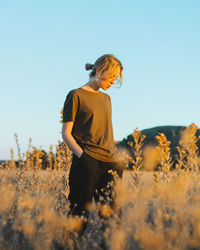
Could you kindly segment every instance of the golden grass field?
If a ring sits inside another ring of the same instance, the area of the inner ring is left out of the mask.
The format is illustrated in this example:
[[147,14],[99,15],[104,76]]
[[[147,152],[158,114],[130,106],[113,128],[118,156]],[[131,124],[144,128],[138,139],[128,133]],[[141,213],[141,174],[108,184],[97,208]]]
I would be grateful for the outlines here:
[[[113,210],[107,205],[93,204],[89,205],[90,213],[87,229],[81,239],[78,238],[78,233],[82,225],[83,218],[75,217],[68,215],[69,205],[67,198],[69,190],[68,183],[68,174],[70,169],[71,153],[65,144],[58,144],[56,156],[51,149],[47,156],[47,164],[43,170],[41,158],[43,152],[30,146],[23,158],[21,155],[17,135],[16,140],[18,147],[19,162],[17,166],[13,159],[13,153],[11,149],[11,160],[3,164],[0,169],[0,249],[102,249],[102,242],[104,242],[104,248],[113,250],[132,249],[200,249],[200,182],[198,148],[195,143],[200,139],[195,136],[196,124],[191,124],[185,131],[180,142],[178,162],[173,170],[170,154],[170,144],[164,134],[158,134],[157,139],[159,146],[155,148],[156,152],[152,160],[152,151],[143,155],[141,148],[144,138],[138,129],[134,130],[133,137],[135,144],[135,159],[129,159],[133,165],[132,170],[125,170],[122,181],[116,177],[113,189],[115,196],[115,209]],[[159,171],[146,171],[142,171],[144,165],[150,170],[154,164],[159,164]],[[102,223],[106,224],[106,230],[101,230]]]

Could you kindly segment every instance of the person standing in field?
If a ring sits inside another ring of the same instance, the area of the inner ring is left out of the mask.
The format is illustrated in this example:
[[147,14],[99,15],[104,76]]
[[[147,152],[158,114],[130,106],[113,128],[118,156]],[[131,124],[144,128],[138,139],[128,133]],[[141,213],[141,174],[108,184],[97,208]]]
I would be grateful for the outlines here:
[[[109,95],[103,92],[99,91],[99,89],[107,90],[118,81],[122,85],[122,79],[123,67],[121,62],[114,56],[110,54],[105,54],[96,60],[95,64],[85,64],[86,70],[91,70],[89,81],[84,85],[76,89],[71,90],[68,94],[64,103],[63,112],[63,120],[62,135],[63,139],[72,151],[72,163],[69,175],[69,180],[70,192],[68,197],[72,214],[81,216],[83,213],[87,218],[87,204],[91,202],[94,196],[95,202],[101,201],[100,197],[104,197],[104,201],[109,200],[107,196],[109,192],[108,184],[114,180],[113,174],[110,172],[115,171],[119,177],[122,177],[123,171],[123,167],[118,157],[118,151],[114,141],[112,122],[112,113],[111,100]],[[113,206],[113,200],[111,195],[111,201],[110,205]]]

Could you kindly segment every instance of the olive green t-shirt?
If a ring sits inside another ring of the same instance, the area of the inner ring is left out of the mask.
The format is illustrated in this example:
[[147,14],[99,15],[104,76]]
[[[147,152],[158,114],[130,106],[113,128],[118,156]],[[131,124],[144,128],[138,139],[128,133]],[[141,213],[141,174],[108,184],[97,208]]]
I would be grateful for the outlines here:
[[99,91],[97,92],[93,92],[86,90],[82,88],[78,88],[70,91],[67,96],[64,104],[63,117],[63,123],[70,121],[74,121],[74,125],[72,131],[72,135],[84,151],[95,159],[107,162],[113,162],[117,161],[117,149],[115,144],[113,135],[112,118],[112,113],[110,96],[107,94]]

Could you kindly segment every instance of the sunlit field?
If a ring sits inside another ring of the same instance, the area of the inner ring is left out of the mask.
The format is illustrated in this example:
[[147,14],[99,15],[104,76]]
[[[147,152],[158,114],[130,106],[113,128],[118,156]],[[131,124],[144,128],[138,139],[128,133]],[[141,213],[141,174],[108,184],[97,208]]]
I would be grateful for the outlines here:
[[123,152],[125,167],[123,178],[119,179],[113,172],[116,181],[112,184],[115,200],[115,208],[111,209],[108,203],[97,204],[93,202],[87,206],[90,213],[86,230],[80,238],[79,234],[84,218],[69,215],[69,203],[67,199],[69,191],[68,182],[68,176],[70,168],[72,155],[65,143],[59,142],[55,155],[51,147],[50,152],[46,153],[30,145],[25,155],[21,155],[17,134],[16,139],[18,151],[18,162],[13,161],[13,153],[11,149],[11,160],[2,164],[0,170],[0,249],[110,249],[114,250],[129,249],[200,249],[200,196],[199,151],[196,143],[200,139],[196,137],[197,126],[192,123],[184,132],[178,148],[179,157],[174,165],[171,159],[170,152],[170,143],[164,134],[157,134],[158,147],[141,149],[145,138],[137,128],[133,134],[134,147],[132,148],[135,157],[133,158]]

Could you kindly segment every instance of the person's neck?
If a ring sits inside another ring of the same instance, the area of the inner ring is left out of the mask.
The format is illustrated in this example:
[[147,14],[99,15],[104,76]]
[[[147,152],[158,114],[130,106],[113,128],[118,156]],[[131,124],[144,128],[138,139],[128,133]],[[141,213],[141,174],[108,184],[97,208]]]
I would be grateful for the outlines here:
[[90,80],[82,87],[85,87],[83,88],[93,92],[99,92],[99,88],[100,88],[97,83],[98,82],[94,80]]

